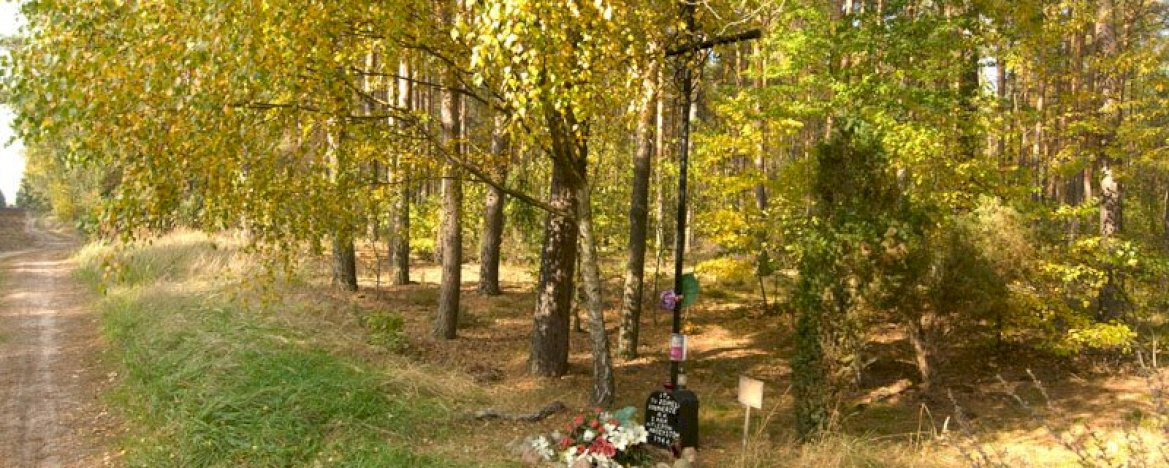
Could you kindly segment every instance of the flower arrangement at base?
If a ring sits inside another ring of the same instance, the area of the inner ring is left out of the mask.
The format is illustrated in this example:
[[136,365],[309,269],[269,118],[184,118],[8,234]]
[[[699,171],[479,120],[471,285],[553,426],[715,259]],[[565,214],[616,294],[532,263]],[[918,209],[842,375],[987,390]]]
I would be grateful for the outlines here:
[[647,462],[649,456],[644,449],[648,434],[644,426],[633,420],[637,410],[633,407],[627,407],[615,412],[608,412],[597,408],[579,413],[566,425],[564,433],[558,431],[548,435],[543,435],[529,439],[530,447],[547,462],[563,462],[565,467],[576,468],[583,466],[609,468],[641,466]]

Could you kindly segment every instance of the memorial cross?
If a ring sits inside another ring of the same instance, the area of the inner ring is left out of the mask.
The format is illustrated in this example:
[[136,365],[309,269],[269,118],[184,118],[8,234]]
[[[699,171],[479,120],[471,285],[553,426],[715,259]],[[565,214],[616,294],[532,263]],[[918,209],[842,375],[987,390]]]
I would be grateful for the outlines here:
[[[691,60],[679,60],[681,81],[680,104],[681,126],[679,138],[679,171],[676,237],[675,235],[674,294],[683,295],[683,261],[684,257],[687,204],[687,182],[690,130],[689,112],[693,101],[693,80],[691,68]],[[688,38],[683,45],[667,50],[666,57],[676,57],[685,55],[691,58],[700,51],[712,48],[717,45],[729,44],[761,38],[761,30],[755,29],[736,34],[705,38],[696,30],[694,13],[695,5],[692,1],[682,0],[681,5],[686,28],[685,34]],[[684,301],[680,300],[674,303],[672,321],[672,334],[681,334],[681,311]],[[678,378],[680,367],[680,361],[671,359],[670,378],[670,389],[679,389]]]

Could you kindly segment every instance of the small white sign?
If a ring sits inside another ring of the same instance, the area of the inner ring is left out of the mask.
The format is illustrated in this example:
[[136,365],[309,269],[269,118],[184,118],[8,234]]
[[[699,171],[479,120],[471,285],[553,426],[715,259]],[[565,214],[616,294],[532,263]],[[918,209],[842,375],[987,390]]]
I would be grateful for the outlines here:
[[762,409],[763,381],[754,379],[746,376],[741,376],[739,381],[738,394],[738,401],[742,404],[748,407],[758,409]]

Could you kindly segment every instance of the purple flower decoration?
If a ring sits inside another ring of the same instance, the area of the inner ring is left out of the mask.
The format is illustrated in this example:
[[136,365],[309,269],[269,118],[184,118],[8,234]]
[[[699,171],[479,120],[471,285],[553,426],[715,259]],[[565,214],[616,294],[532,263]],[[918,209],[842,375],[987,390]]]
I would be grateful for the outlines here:
[[671,290],[665,290],[660,295],[659,307],[664,310],[671,311],[675,309],[677,302],[682,298],[677,295]]

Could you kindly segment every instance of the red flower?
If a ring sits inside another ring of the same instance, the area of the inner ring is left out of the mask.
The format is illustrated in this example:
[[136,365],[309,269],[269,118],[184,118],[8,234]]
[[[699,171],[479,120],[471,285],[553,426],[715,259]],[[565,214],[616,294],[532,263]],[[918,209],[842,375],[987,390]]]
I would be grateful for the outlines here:
[[600,422],[597,420],[592,420],[590,423],[590,427],[593,427],[591,428],[596,429],[600,427]]
[[588,451],[591,453],[602,455],[608,457],[612,457],[616,455],[617,451],[615,447],[606,439],[598,436],[592,443]]
[[617,426],[619,425],[619,421],[615,419],[610,419],[609,422],[610,425]]
[[560,445],[561,449],[565,449],[569,447],[572,443],[572,439],[570,437],[566,436],[560,440]]
[[575,449],[576,451],[576,453],[584,453],[586,452],[586,448],[583,444],[581,445],[577,445]]
[[574,418],[573,423],[575,425],[580,425],[584,423],[584,416],[582,415],[578,415]]

